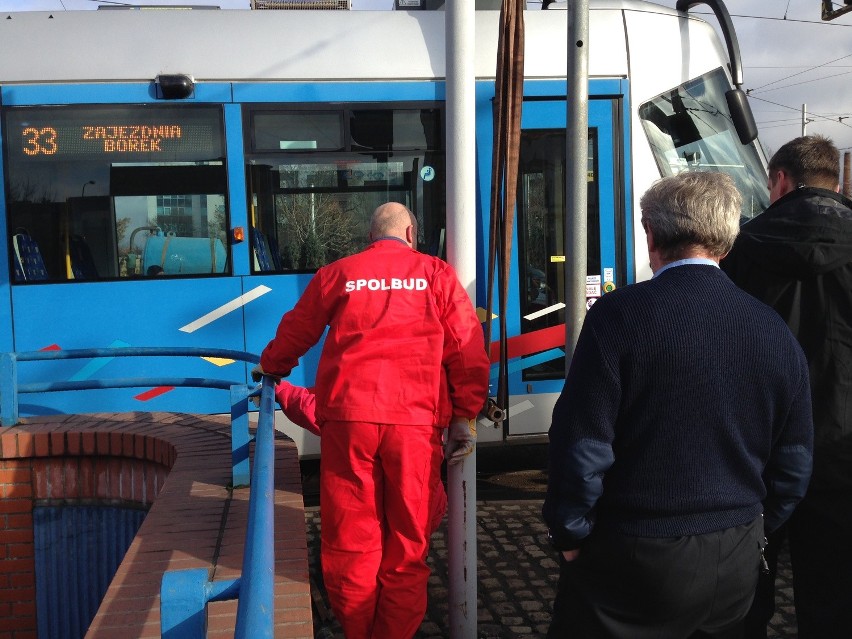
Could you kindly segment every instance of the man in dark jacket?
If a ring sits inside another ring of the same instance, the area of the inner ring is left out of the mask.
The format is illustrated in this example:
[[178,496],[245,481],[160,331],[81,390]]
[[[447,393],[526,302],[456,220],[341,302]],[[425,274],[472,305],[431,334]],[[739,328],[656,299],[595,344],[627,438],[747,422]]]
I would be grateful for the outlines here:
[[794,593],[800,639],[852,637],[852,201],[839,194],[839,152],[830,140],[820,136],[798,137],[782,146],[769,162],[770,208],[743,227],[730,255],[720,264],[736,284],[774,308],[783,317],[803,347],[809,363],[815,433],[814,470],[810,488],[785,528],[769,538],[767,553],[772,569],[770,579],[761,582],[750,618],[749,638],[766,638],[766,623],[774,610],[774,564],[785,533],[789,540],[794,582]]
[[736,238],[742,197],[726,174],[700,172],[664,178],[651,187],[640,202],[654,279],[610,292],[592,306],[584,322],[562,392],[554,408],[550,435],[548,487],[543,512],[555,548],[560,551],[561,572],[549,639],[738,638],[757,583],[764,532],[781,526],[804,494],[810,474],[813,430],[807,366],[802,349],[776,312],[736,287],[717,266]]

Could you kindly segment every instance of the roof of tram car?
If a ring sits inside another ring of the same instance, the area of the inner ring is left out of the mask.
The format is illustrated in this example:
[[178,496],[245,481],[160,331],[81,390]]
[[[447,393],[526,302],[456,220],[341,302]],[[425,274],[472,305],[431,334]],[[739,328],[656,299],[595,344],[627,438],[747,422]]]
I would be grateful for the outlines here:
[[[440,11],[72,11],[16,13],[0,22],[0,38],[13,55],[0,56],[0,83],[5,85],[37,83],[140,82],[168,74],[189,74],[198,82],[281,81],[420,80],[439,79],[445,76],[444,21]],[[529,78],[564,78],[565,51],[556,51],[546,43],[565,40],[565,24],[540,10],[526,12],[527,33],[536,32],[536,38],[527,37],[526,64]],[[675,9],[641,0],[591,0],[590,29],[624,30],[621,12],[682,17]],[[610,38],[590,38],[590,77],[627,77],[628,69],[625,47],[614,47]],[[493,77],[499,11],[478,11],[475,71],[477,78]],[[229,34],[228,42],[241,42],[237,53],[219,37],[225,29]],[[157,33],[157,46],[151,38],[127,37],[127,33]],[[668,29],[670,38],[682,39],[681,28]],[[397,46],[406,54],[387,56],[387,50]],[[656,48],[664,34],[654,33]],[[74,49],[74,57],[64,54]]]

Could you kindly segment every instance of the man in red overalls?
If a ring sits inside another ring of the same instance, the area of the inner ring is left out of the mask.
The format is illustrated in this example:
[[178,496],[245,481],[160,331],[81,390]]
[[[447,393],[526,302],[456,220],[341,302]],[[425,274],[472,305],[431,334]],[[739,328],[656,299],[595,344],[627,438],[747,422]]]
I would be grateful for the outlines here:
[[369,248],[319,269],[294,308],[282,317],[274,339],[264,348],[257,373],[285,377],[329,326],[316,376],[316,419],[321,428],[320,501],[323,575],[331,606],[348,639],[407,639],[415,634],[425,614],[429,571],[426,559],[439,492],[443,428],[448,424],[448,462],[458,461],[471,452],[475,442],[474,420],[487,398],[489,365],[479,319],[453,268],[440,259],[416,252],[416,219],[405,206],[393,202],[381,206],[372,214]]

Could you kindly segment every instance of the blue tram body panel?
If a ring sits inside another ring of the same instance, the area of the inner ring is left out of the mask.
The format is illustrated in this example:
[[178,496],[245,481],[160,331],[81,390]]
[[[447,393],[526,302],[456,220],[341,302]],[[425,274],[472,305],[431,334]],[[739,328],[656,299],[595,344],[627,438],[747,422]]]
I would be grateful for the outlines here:
[[[13,321],[16,327],[15,351],[53,349],[106,348],[121,346],[221,347],[226,349],[245,350],[242,334],[243,312],[241,306],[227,312],[221,307],[242,297],[241,279],[235,278],[216,278],[192,280],[153,279],[122,283],[121,290],[112,282],[94,282],[82,284],[50,284],[15,288],[13,295]],[[18,381],[74,381],[89,377],[93,379],[157,377],[161,376],[222,378],[245,384],[245,364],[238,362],[219,364],[193,358],[134,358],[108,360],[79,360],[20,364]],[[26,395],[20,400],[30,408],[20,412],[40,412],[37,407],[69,413],[140,410],[173,410],[193,412],[228,412],[229,406],[226,394],[212,390],[175,388],[160,394],[145,388],[96,391]]]

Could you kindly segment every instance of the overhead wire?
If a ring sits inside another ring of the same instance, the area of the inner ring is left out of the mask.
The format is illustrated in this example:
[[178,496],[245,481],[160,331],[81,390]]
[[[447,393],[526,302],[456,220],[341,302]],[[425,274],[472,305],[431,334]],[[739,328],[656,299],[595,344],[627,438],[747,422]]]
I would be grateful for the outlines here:
[[[777,87],[767,89],[767,87],[784,82],[798,76],[814,71],[845,59],[852,57],[852,54],[848,54],[798,72],[751,89],[745,89],[749,98],[800,113],[800,108],[778,103],[755,95],[757,91],[765,92],[779,90],[850,74],[852,70],[819,78],[787,84]],[[844,24],[827,21],[818,21],[795,19],[788,18],[790,0],[788,1],[782,17],[762,16],[731,14],[732,18],[789,22],[807,24],[818,24],[823,26],[852,27],[852,24]],[[851,126],[842,120],[851,118],[849,116],[839,115],[832,117],[828,115],[808,112],[807,115],[812,121],[816,120],[833,123],[852,128]],[[759,125],[764,129],[776,128],[798,122],[799,118],[791,118],[786,125],[780,120],[773,120]]]
[[[766,87],[778,83],[823,67],[846,58],[852,57],[852,53],[825,63],[811,67],[805,70],[765,84],[749,90],[753,92],[762,90]],[[787,85],[779,88],[786,88],[786,86],[796,86],[794,85]],[[836,76],[827,76],[831,78]],[[786,67],[778,67],[782,69]],[[825,79],[824,77],[819,79]],[[769,90],[775,90],[774,88]]]
[[[771,89],[766,89],[762,91],[774,91],[802,85],[846,75],[852,74],[852,71],[846,71],[841,73],[821,77],[785,85]],[[747,89],[746,94],[751,95],[758,90],[757,89]]]
[[[837,123],[848,128],[852,128],[852,125],[843,122],[844,119],[850,119],[851,116],[840,116],[832,117],[827,115],[810,112],[807,112],[807,115],[814,118],[819,118],[823,121]],[[750,95],[749,97],[755,100],[763,102],[784,108],[799,112],[801,110],[796,107],[792,107],[756,96]]]

